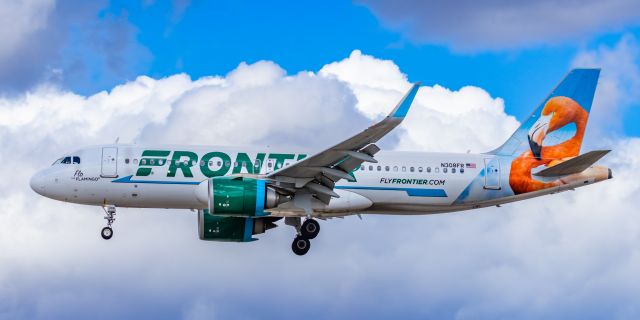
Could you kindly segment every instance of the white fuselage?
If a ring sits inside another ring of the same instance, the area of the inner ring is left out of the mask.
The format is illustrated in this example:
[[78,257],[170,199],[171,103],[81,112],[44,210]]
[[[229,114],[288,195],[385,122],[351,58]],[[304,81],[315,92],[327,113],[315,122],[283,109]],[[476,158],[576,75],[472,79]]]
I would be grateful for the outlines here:
[[[206,199],[198,195],[202,182],[213,176],[236,174],[263,175],[292,164],[309,153],[292,153],[244,148],[170,145],[165,146],[105,145],[81,149],[60,159],[50,167],[36,174],[31,181],[32,188],[42,195],[58,200],[89,205],[113,205],[121,207],[203,209],[207,207]],[[595,182],[587,181],[523,195],[509,195],[502,192],[504,185],[508,183],[501,171],[510,165],[511,158],[500,158],[493,155],[380,151],[376,156],[378,163],[365,163],[352,173],[356,181],[339,180],[335,188],[340,197],[332,200],[329,205],[315,205],[314,215],[322,216],[345,215],[359,213],[420,214],[461,210],[499,204],[556,192]],[[479,181],[483,186],[474,189],[470,187],[474,181]],[[150,157],[143,154],[151,150],[160,154]],[[485,176],[485,164],[492,167],[487,168]]]

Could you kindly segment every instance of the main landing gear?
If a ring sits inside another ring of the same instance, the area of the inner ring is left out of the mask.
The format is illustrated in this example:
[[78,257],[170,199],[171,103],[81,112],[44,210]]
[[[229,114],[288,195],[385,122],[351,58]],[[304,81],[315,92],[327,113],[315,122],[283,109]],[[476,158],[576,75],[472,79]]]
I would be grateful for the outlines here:
[[113,223],[115,220],[116,211],[116,207],[112,205],[110,205],[106,207],[103,207],[104,212],[105,210],[105,215],[104,219],[107,220],[107,226],[102,229],[101,231],[101,235],[103,239],[108,240],[112,238],[113,234],[113,230],[111,227]]
[[320,224],[315,220],[310,218],[306,219],[301,225],[301,218],[297,217],[285,218],[285,224],[291,225],[295,227],[297,232],[297,235],[293,241],[292,246],[292,251],[297,255],[301,256],[306,254],[309,250],[311,245],[310,240],[316,238],[319,233],[320,229]]

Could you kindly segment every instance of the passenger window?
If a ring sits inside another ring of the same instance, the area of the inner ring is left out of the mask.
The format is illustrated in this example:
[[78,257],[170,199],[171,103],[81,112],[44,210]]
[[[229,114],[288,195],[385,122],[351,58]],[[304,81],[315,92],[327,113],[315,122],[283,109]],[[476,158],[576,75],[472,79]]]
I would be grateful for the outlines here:
[[390,167],[389,166],[385,166],[385,171],[389,171],[390,169]]
[[268,162],[268,166],[270,169],[273,165],[273,163],[272,162]]
[[414,167],[410,167],[410,172],[414,172]]
[[74,156],[73,159],[73,164],[80,164],[80,157],[76,156]]
[[145,165],[146,163],[146,159],[142,159],[140,162],[141,165]]
[[71,162],[71,157],[65,157],[62,161],[61,163],[64,164],[70,164]]
[[381,169],[381,166],[377,166],[377,171],[381,171],[382,167]]
[[200,162],[200,166],[205,166],[206,162],[202,160]]
[[373,167],[371,164],[369,167],[369,171],[373,171]]
[[435,173],[439,173],[439,167],[435,167]]
[[443,173],[447,173],[448,171],[449,170],[445,167],[444,169],[443,167]]
[[261,166],[261,162],[260,160],[256,160],[255,163],[255,168],[260,168]]
[[422,167],[418,167],[418,172],[423,172],[423,168]]
[[230,161],[225,161],[225,166],[228,166],[226,167],[230,166]]
[[456,169],[454,168],[452,168],[451,171],[452,173],[456,173]]
[[138,159],[134,159],[133,162],[135,164],[139,163],[138,162]]
[[428,172],[426,173],[431,173],[431,167],[427,167],[426,171]]
[[402,168],[402,172],[406,172],[406,168],[404,165]]
[[365,166],[363,164],[361,167],[360,165],[360,170],[363,171],[365,170]]
[[464,173],[464,168],[460,168],[459,172],[462,174]]
[[394,172],[397,172],[398,170],[398,166],[394,166],[393,169]]
[[125,164],[129,164],[130,160],[129,162],[129,158],[125,158]]

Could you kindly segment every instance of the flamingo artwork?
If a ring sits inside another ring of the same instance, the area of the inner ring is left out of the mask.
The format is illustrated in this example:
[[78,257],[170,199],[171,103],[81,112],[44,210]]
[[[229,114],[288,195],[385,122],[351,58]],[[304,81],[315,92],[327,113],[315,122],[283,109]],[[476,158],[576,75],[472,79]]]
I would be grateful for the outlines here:
[[[579,155],[589,113],[573,99],[563,96],[556,96],[548,100],[541,111],[540,118],[534,123],[529,132],[528,137],[530,148],[512,161],[509,182],[512,189],[515,194],[525,193],[566,184],[576,178],[566,177],[550,181],[542,181],[532,178],[532,169],[542,166],[550,167]],[[572,123],[576,125],[575,134],[569,139],[555,145],[547,146],[543,145],[545,138],[549,137],[552,133]]]

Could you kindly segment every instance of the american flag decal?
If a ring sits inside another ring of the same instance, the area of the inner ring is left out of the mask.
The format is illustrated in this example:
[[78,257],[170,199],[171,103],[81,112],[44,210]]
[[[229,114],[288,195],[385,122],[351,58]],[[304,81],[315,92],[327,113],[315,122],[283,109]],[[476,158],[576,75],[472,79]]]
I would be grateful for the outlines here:
[[474,168],[476,168],[476,164],[474,163],[466,163],[466,168],[476,169]]

